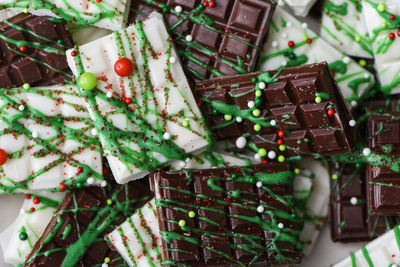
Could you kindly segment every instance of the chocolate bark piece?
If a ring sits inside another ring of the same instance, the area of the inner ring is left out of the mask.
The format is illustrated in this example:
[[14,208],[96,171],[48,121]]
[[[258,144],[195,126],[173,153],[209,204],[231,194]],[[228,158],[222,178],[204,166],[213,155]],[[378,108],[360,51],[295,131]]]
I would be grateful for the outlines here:
[[331,195],[330,210],[329,215],[331,230],[331,237],[334,242],[354,242],[371,240],[389,230],[395,225],[395,218],[391,216],[382,216],[372,214],[368,207],[367,196],[368,186],[366,164],[361,164],[333,163],[330,167],[331,178],[330,181],[332,190]]
[[[400,173],[391,170],[385,166],[385,162],[383,162],[383,166],[379,167],[368,165],[368,172],[369,194],[369,205],[372,212],[383,215],[400,215]],[[390,111],[379,115],[370,115],[368,118],[368,124],[367,128],[369,144],[369,148],[375,151],[395,158],[400,156],[400,111]]]
[[145,0],[140,0],[131,2],[131,10],[129,18],[129,24],[138,19],[143,20],[153,11],[162,12],[179,54],[188,77],[195,81],[199,81],[217,76],[251,72],[255,70],[259,57],[269,26],[275,6],[275,2],[268,0],[214,0],[212,4],[204,5],[208,1],[196,0],[167,0],[163,1]]
[[113,178],[109,178],[108,183],[104,188],[96,187],[82,188],[67,194],[63,202],[61,203],[51,221],[27,258],[25,266],[61,266],[61,264],[68,266],[100,266],[109,258],[108,266],[118,266],[125,263],[117,252],[111,250],[108,246],[107,242],[103,239],[104,235],[110,233],[128,217],[132,215],[134,211],[151,198],[151,196],[148,186],[143,182],[136,181],[121,185],[114,182]]
[[302,227],[301,220],[295,213],[293,199],[293,173],[286,164],[265,164],[239,168],[235,167],[217,169],[195,170],[187,170],[180,172],[163,171],[150,175],[151,188],[155,191],[157,209],[159,214],[160,232],[163,239],[163,250],[164,264],[170,266],[178,264],[194,266],[208,266],[212,265],[225,266],[254,264],[258,263],[267,266],[282,263],[300,263],[302,254],[299,236]]
[[65,51],[74,45],[64,23],[59,20],[46,16],[38,16],[21,13],[0,23],[0,88],[11,88],[21,86],[27,82],[32,86],[52,85],[61,83],[72,78],[65,55]]
[[261,157],[269,151],[286,156],[298,155],[311,156],[340,154],[350,151],[354,141],[354,128],[350,127],[354,119],[340,91],[332,77],[326,62],[315,64],[311,64],[293,68],[226,77],[220,77],[198,83],[195,93],[201,102],[201,107],[209,123],[210,128],[222,139],[234,140],[242,136],[247,138],[247,143],[254,143]]

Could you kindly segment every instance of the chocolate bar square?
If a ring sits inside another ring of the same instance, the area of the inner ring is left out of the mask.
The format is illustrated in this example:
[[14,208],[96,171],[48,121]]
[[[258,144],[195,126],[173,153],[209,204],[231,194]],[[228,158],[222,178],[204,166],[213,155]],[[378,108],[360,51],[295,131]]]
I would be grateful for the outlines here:
[[311,156],[340,154],[350,152],[354,137],[354,130],[351,126],[353,117],[331,75],[327,63],[320,63],[286,69],[233,76],[220,77],[197,83],[195,92],[199,100],[205,116],[209,122],[209,126],[220,139],[229,139],[233,141],[240,136],[246,137],[248,142],[252,141],[258,149],[262,149],[286,156],[298,155]]
[[[369,196],[369,203],[371,211],[377,214],[384,215],[396,215],[400,214],[400,174],[391,170],[385,166],[380,167],[368,165]],[[389,111],[385,113],[370,115],[368,118],[368,124],[367,129],[369,141],[369,148],[379,153],[395,157],[400,157],[400,111]]]
[[132,215],[134,211],[151,198],[149,188],[143,182],[135,181],[123,185],[115,183],[112,177],[107,178],[108,183],[104,188],[98,187],[93,187],[78,189],[67,194],[64,200],[59,206],[52,219],[46,228],[43,234],[34,246],[32,251],[28,256],[26,262],[27,266],[59,266],[63,265],[72,266],[101,266],[104,262],[109,260],[109,266],[120,266],[124,263],[119,254],[109,248],[107,242],[103,239],[104,235],[111,232],[128,217]]
[[[223,266],[258,264],[265,266],[286,263],[299,263],[301,259],[301,244],[299,236],[302,225],[294,210],[293,195],[293,174],[287,164],[264,164],[241,168],[235,167],[219,169],[189,170],[182,172],[161,171],[150,175],[151,189],[155,191],[157,209],[159,216],[160,232],[162,237],[164,262],[167,266],[177,265],[204,266],[214,265]],[[179,194],[170,192],[179,192],[180,198],[170,198]]]
[[330,209],[329,216],[331,224],[331,237],[334,242],[354,242],[371,240],[389,230],[395,225],[395,218],[392,216],[383,216],[372,214],[368,207],[367,196],[368,187],[367,180],[366,165],[361,165],[340,163],[335,163],[330,166],[330,175],[335,179],[330,179],[331,189],[332,187],[331,196]]
[[12,88],[21,86],[27,82],[32,86],[55,85],[66,81],[72,78],[65,55],[65,51],[74,45],[67,30],[65,24],[59,21],[56,22],[48,16],[38,16],[21,13],[0,23],[0,32],[2,37],[0,37],[0,88]]
[[174,0],[158,1],[139,0],[131,2],[131,9],[128,22],[132,23],[138,19],[143,20],[153,11],[163,12],[169,31],[172,35],[187,75],[195,81],[198,81],[222,75],[230,75],[254,71],[264,42],[275,6],[275,2],[268,0],[227,0],[203,1],[199,0],[181,1]]

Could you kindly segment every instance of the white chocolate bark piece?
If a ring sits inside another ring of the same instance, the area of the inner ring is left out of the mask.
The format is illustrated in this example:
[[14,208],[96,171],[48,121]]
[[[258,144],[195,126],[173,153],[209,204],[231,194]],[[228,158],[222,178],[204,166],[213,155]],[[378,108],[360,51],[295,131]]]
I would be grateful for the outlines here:
[[342,52],[352,56],[368,58],[373,58],[373,54],[365,19],[362,13],[362,5],[361,1],[335,0],[329,0],[324,2],[323,9],[321,33],[321,37],[328,41],[332,45]]
[[305,203],[305,207],[299,209],[300,211],[304,209],[304,213],[300,214],[305,218],[303,230],[300,235],[300,238],[303,244],[303,252],[305,256],[310,254],[323,227],[328,213],[328,207],[330,190],[329,181],[329,173],[322,163],[314,159],[304,159],[300,161],[299,166],[300,173],[295,175],[294,186],[295,197],[299,203]]
[[400,229],[398,224],[393,229],[365,245],[361,249],[357,251],[333,266],[334,267],[350,267],[355,266],[359,267],[382,266],[398,266],[400,263]]
[[8,8],[12,9],[16,7],[19,9],[29,10],[30,13],[37,15],[46,15],[64,19],[78,25],[91,25],[112,30],[120,30],[124,28],[127,23],[127,18],[131,1],[125,0],[92,0],[94,1],[80,0],[67,1],[59,0],[2,0],[0,3],[0,9]]
[[363,12],[366,21],[375,58],[375,64],[382,91],[388,93],[394,94],[400,92],[400,55],[399,51],[400,41],[399,33],[400,13],[400,2],[397,0],[388,0],[384,1],[380,0],[362,0]]
[[[334,76],[344,97],[346,98],[347,102],[355,106],[361,95],[374,84],[374,79],[373,75],[343,53],[339,51],[317,35],[308,28],[307,24],[302,23],[278,6],[275,11],[269,32],[268,40],[264,47],[264,51],[261,57],[261,70],[268,70],[299,65],[327,61],[331,70],[335,72]],[[293,44],[293,47],[288,46]]]
[[285,3],[289,6],[290,6],[296,16],[305,17],[307,16],[310,10],[317,0],[281,0],[281,2]]
[[162,241],[159,226],[157,211],[154,198],[139,209],[122,224],[109,234],[105,236],[105,238],[111,248],[118,251],[129,266],[145,266],[162,267]]
[[[15,221],[6,229],[0,234],[0,245],[1,245],[5,262],[16,265],[24,263],[26,257],[31,251],[34,245],[46,228],[59,204],[65,196],[65,192],[51,192],[39,191],[34,194],[28,195],[30,199],[25,199],[19,214]],[[39,204],[34,204],[35,198],[40,200]]]
[[[71,55],[71,49],[67,53],[67,59],[70,67],[79,80],[82,73],[89,72],[97,76],[97,87],[92,91],[80,90],[86,101],[114,176],[118,183],[125,183],[132,180],[144,177],[147,173],[165,165],[172,160],[184,160],[189,157],[188,153],[193,153],[203,149],[207,146],[210,135],[196,103],[173,46],[172,41],[166,30],[162,16],[154,12],[144,23],[139,21],[125,29],[84,45],[74,48],[75,57]],[[121,58],[128,58],[133,64],[133,71],[126,77],[119,76],[114,69],[114,64]]]
[[79,184],[83,185],[88,180],[94,184],[100,184],[104,178],[102,176],[102,161],[100,144],[97,138],[91,134],[93,127],[83,99],[78,95],[77,88],[70,86],[52,86],[54,87],[0,89],[0,148],[6,152],[8,157],[5,163],[0,166],[0,194],[5,193],[28,192],[32,190],[60,190],[62,183],[65,188]]

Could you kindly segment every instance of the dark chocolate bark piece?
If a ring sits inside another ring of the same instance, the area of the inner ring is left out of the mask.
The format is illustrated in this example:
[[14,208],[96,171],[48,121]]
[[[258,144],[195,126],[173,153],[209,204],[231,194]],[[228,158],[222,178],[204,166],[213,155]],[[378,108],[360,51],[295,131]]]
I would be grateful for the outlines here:
[[164,171],[150,175],[151,188],[155,191],[161,233],[163,240],[163,247],[164,263],[169,266],[179,265],[196,266],[234,266],[254,264],[260,264],[266,266],[283,263],[299,263],[301,259],[301,242],[298,237],[302,227],[301,219],[297,215],[294,209],[293,188],[293,175],[287,164],[265,164],[239,168],[228,168],[201,170],[187,170],[180,172],[174,172]]
[[109,177],[107,186],[103,187],[91,187],[78,189],[67,194],[64,200],[58,208],[43,234],[34,246],[32,251],[27,257],[26,266],[101,266],[104,262],[111,266],[125,266],[124,261],[117,252],[111,250],[103,237],[114,230],[114,228],[124,222],[126,218],[132,215],[135,210],[151,198],[151,193],[148,186],[142,181],[135,181],[125,184],[116,184],[113,178]]
[[269,26],[275,6],[275,2],[268,0],[215,0],[211,1],[195,0],[164,0],[160,1],[150,0],[140,0],[131,2],[131,9],[129,17],[129,24],[138,19],[144,20],[152,11],[161,12],[164,16],[168,29],[172,36],[188,77],[198,81],[218,76],[251,72],[255,70],[259,57]]
[[260,72],[242,75],[219,77],[198,83],[195,92],[200,101],[201,107],[210,127],[220,139],[229,139],[233,141],[242,136],[246,137],[248,144],[254,143],[260,155],[264,157],[269,150],[284,156],[301,155],[308,156],[331,155],[349,152],[354,142],[354,130],[351,126],[354,119],[336,83],[333,79],[326,63],[319,63],[284,69],[277,71]]
[[372,214],[368,207],[367,197],[368,185],[366,169],[367,165],[362,164],[333,163],[330,168],[331,179],[330,180],[332,190],[331,195],[330,210],[329,215],[331,230],[331,237],[334,242],[355,242],[371,240],[389,230],[395,225],[395,218],[391,216],[382,216]]
[[0,88],[12,88],[21,86],[26,83],[32,86],[37,86],[52,85],[61,83],[72,78],[72,74],[68,66],[65,54],[66,50],[73,47],[73,43],[64,23],[57,19],[46,16],[38,16],[22,13],[0,22]]
[[[383,215],[400,215],[400,173],[391,170],[385,166],[380,167],[368,165],[369,197],[369,205],[372,212]],[[400,156],[400,111],[390,111],[379,115],[375,114],[368,117],[368,126],[367,128],[369,144],[370,149],[380,153],[399,158]],[[382,162],[383,166],[386,162]]]

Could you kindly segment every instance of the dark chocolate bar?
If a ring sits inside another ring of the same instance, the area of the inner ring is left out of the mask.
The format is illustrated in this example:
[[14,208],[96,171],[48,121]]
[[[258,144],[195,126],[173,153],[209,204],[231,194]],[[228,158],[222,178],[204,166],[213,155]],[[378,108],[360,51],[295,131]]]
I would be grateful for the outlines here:
[[129,24],[138,19],[144,20],[152,11],[162,12],[168,28],[174,40],[179,54],[188,77],[196,81],[202,80],[218,76],[249,72],[254,71],[266,36],[275,6],[275,2],[268,0],[214,0],[210,1],[196,0],[165,0],[161,1],[149,0],[132,1],[129,19]]
[[155,192],[159,217],[160,229],[163,240],[163,248],[164,264],[170,266],[180,265],[191,266],[242,266],[256,264],[264,266],[286,263],[299,263],[302,257],[301,244],[299,237],[302,226],[301,220],[296,214],[294,207],[293,190],[292,186],[294,175],[287,164],[264,164],[249,167],[237,168],[229,168],[174,172],[165,171],[156,173],[150,176],[151,187]]
[[333,79],[326,63],[320,63],[279,70],[226,77],[220,77],[198,83],[195,93],[200,100],[200,105],[209,123],[210,128],[215,132],[220,139],[229,139],[234,140],[242,136],[247,139],[247,144],[255,144],[261,157],[266,156],[267,150],[285,156],[298,155],[313,156],[346,153],[350,151],[353,143],[355,121],[338,87]]
[[395,225],[395,218],[390,216],[381,216],[372,214],[368,208],[367,197],[367,192],[368,188],[367,183],[366,164],[358,164],[334,163],[330,168],[331,179],[330,180],[332,190],[331,195],[330,210],[329,214],[331,230],[331,237],[334,242],[355,242],[371,240],[389,230]]
[[45,16],[38,16],[22,13],[0,22],[0,88],[12,88],[21,86],[27,82],[31,86],[41,86],[58,84],[72,78],[72,74],[68,66],[65,54],[66,50],[73,47],[73,43],[66,28],[65,23],[58,19]]
[[139,207],[151,198],[149,188],[142,181],[135,181],[124,185],[116,184],[111,177],[106,187],[92,187],[79,189],[67,194],[63,202],[61,203],[43,234],[34,246],[32,251],[27,257],[26,266],[101,266],[106,263],[110,266],[124,266],[124,261],[117,252],[111,250],[104,239],[104,235],[110,233],[128,217],[132,215],[135,209]]
[[[384,166],[380,167],[370,165],[368,169],[369,195],[369,205],[372,212],[383,215],[400,215],[400,173],[390,170],[389,167]],[[379,153],[399,158],[400,156],[400,111],[391,111],[378,115],[370,115],[368,118],[368,125],[367,129],[369,141],[369,148]]]

